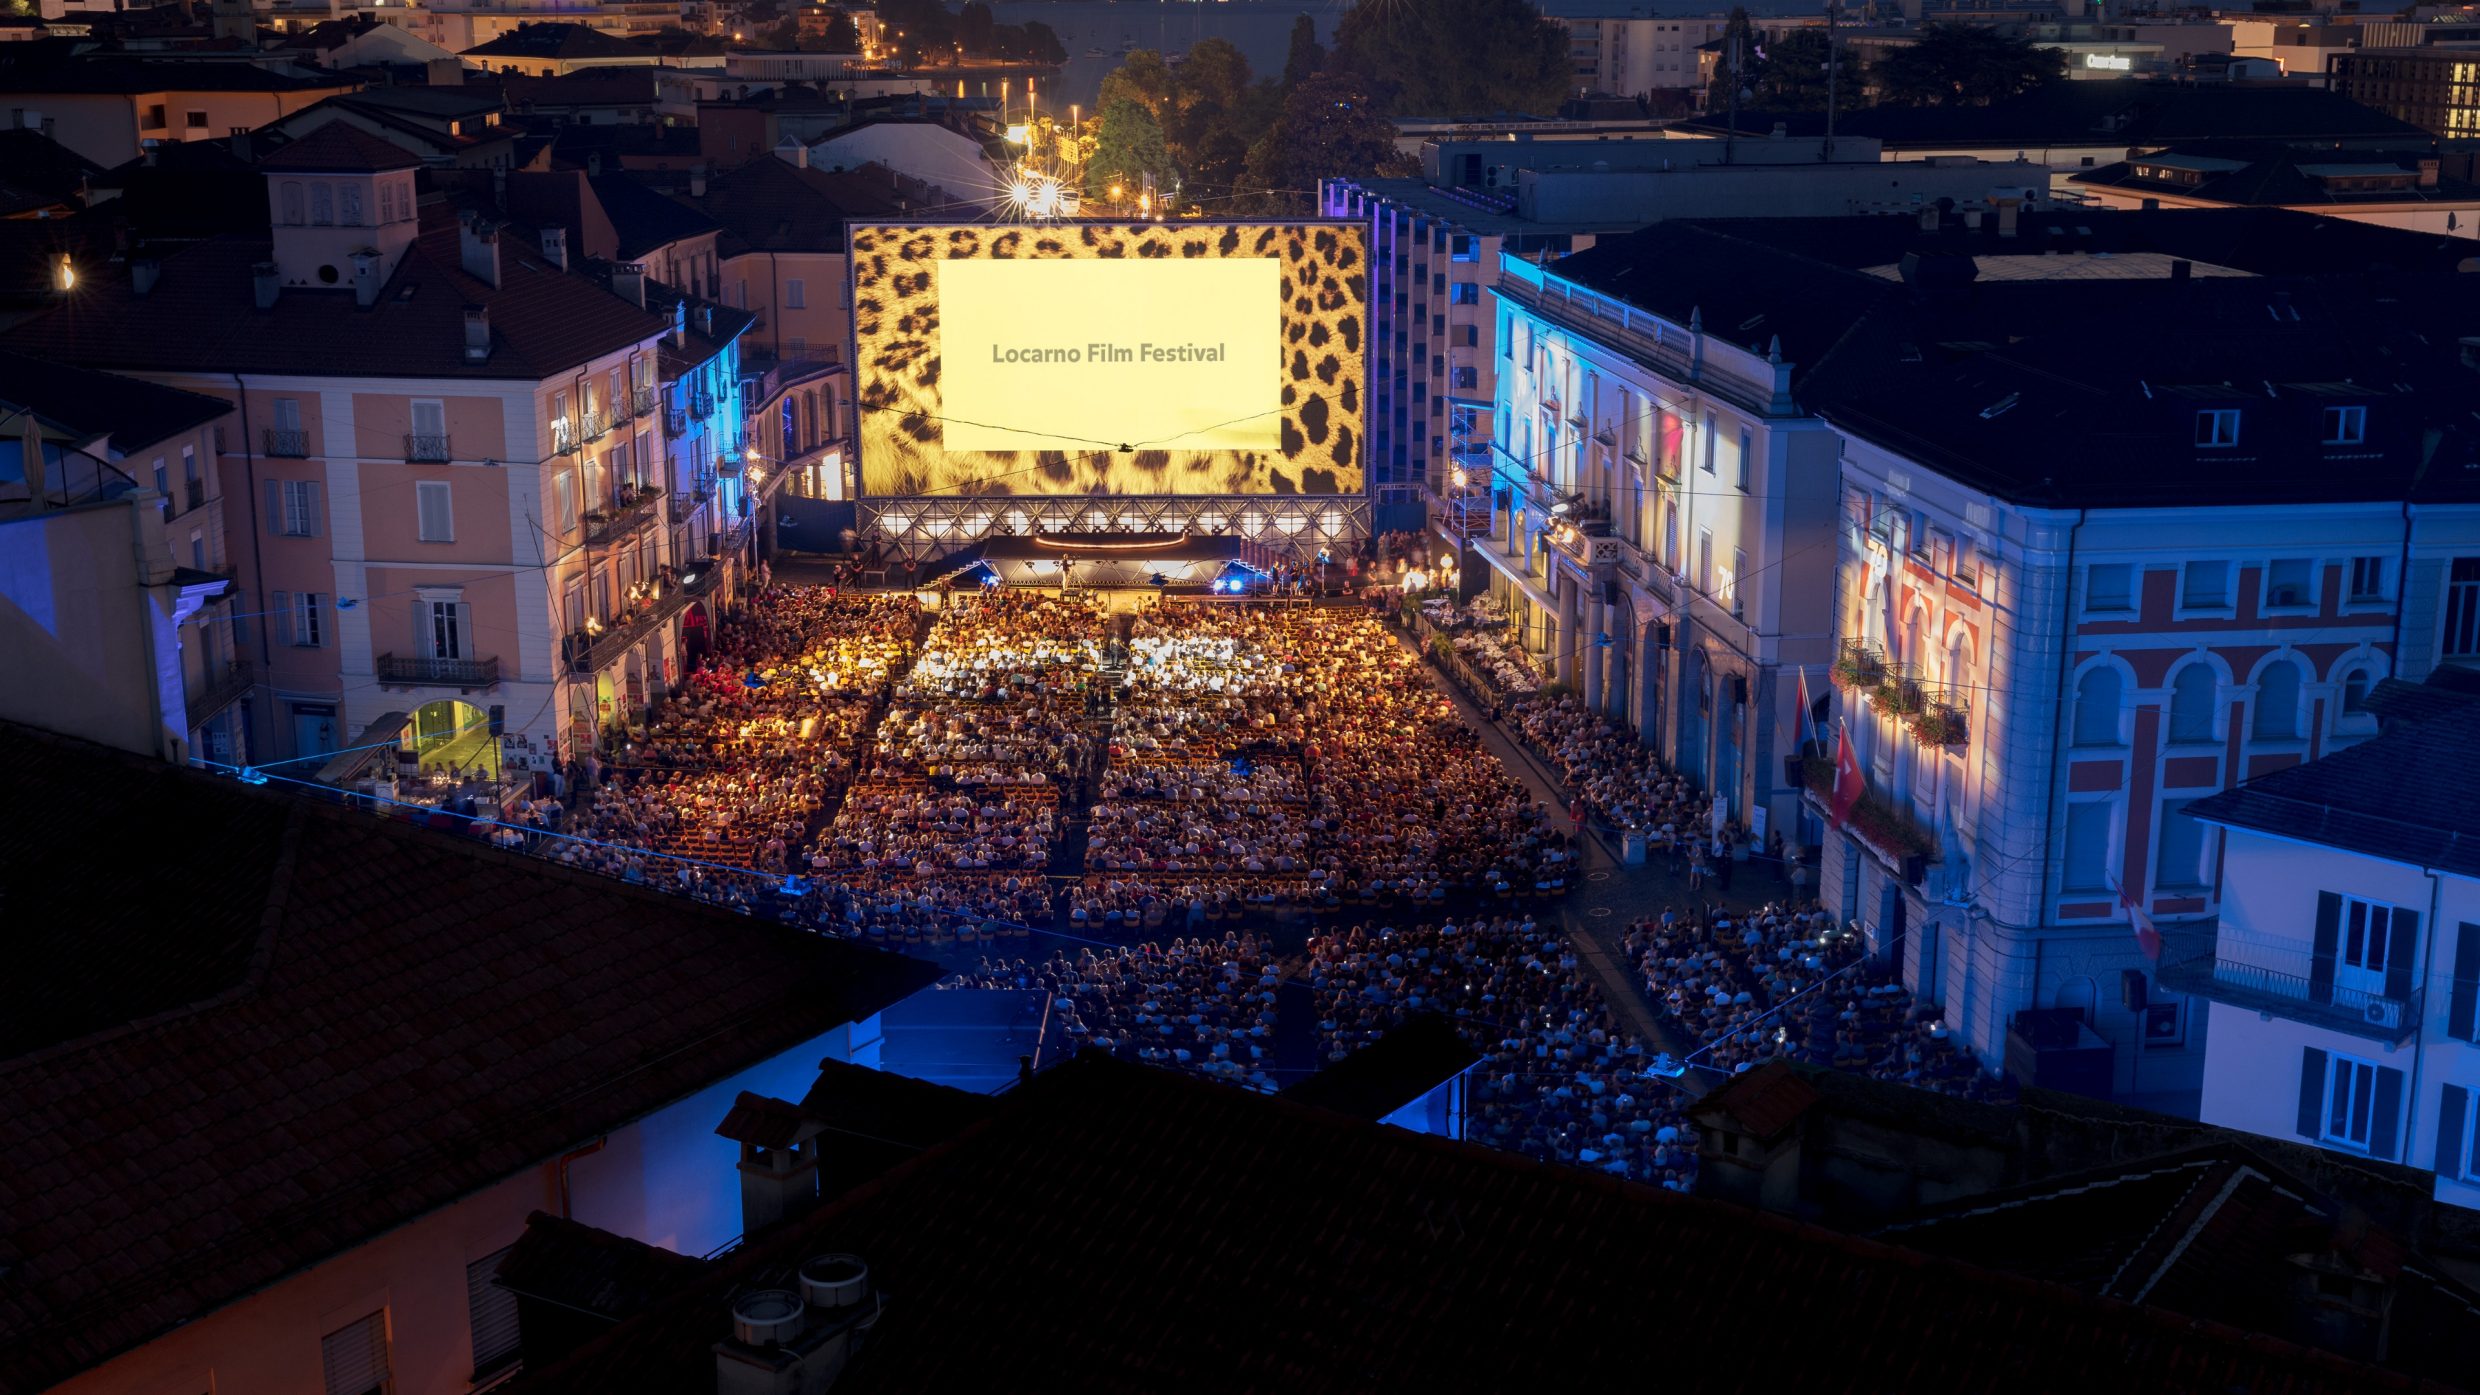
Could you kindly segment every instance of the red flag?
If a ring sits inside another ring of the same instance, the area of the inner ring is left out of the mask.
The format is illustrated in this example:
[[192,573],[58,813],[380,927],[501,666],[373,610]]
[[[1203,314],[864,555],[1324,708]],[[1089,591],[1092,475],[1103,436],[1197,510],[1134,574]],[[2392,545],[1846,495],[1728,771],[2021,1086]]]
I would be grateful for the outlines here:
[[1839,828],[1846,822],[1851,809],[1856,805],[1865,790],[1865,777],[1849,738],[1847,727],[1839,727],[1834,779],[1829,807],[1834,825]]
[[2148,960],[2157,963],[2160,958],[2163,940],[2155,925],[2122,884],[2113,882],[2118,894],[2118,904],[2127,914],[2141,950]]

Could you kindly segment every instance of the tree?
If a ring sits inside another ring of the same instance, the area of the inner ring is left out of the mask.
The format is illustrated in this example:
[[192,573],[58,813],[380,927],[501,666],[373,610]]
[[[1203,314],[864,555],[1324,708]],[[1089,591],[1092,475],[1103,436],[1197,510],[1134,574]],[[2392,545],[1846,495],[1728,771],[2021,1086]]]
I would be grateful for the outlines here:
[[1067,51],[1055,31],[1045,23],[1038,21],[1029,21],[1021,26],[1023,39],[1021,51],[1015,55],[1031,62],[1049,65],[1064,64],[1067,60]]
[[982,0],[967,0],[958,14],[954,29],[955,40],[968,55],[989,55],[995,52],[993,41],[996,24],[991,7]]
[[1244,182],[1271,211],[1304,207],[1307,195],[1320,178],[1365,178],[1401,164],[1394,126],[1379,111],[1366,83],[1354,72],[1326,72],[1303,81],[1287,93],[1281,115],[1248,154]]
[[1105,76],[1099,88],[1096,101],[1097,110],[1107,109],[1115,100],[1133,100],[1143,107],[1159,127],[1167,127],[1177,118],[1178,81],[1157,50],[1139,49],[1128,54],[1117,68]]
[[1187,175],[1187,191],[1204,198],[1229,194],[1243,183],[1249,151],[1279,119],[1284,106],[1284,89],[1268,80],[1247,87],[1230,107],[1202,116],[1194,110],[1189,115],[1187,144],[1178,154]]
[[2040,47],[2027,40],[2005,36],[1987,26],[1933,22],[1923,27],[1916,42],[1893,50],[1875,63],[1870,80],[1882,104],[1905,106],[1984,106],[2065,77],[2065,55],[2061,50]]
[[1115,202],[1132,203],[1147,174],[1167,189],[1176,171],[1160,126],[1143,104],[1125,96],[1107,101],[1098,119],[1094,150],[1084,166],[1084,191],[1088,198],[1109,199],[1112,186],[1120,186],[1123,194]]
[[762,33],[761,40],[767,47],[778,50],[793,50],[798,48],[800,43],[799,22],[797,18],[787,17]]
[[1361,0],[1343,14],[1336,28],[1332,65],[1359,75],[1368,94],[1387,112],[1447,114],[1517,111],[1549,114],[1569,96],[1573,87],[1568,30],[1547,18],[1528,0]]
[[844,54],[858,53],[862,47],[857,25],[846,11],[836,10],[829,12],[826,28],[821,42],[825,52]]
[[1296,17],[1290,33],[1282,84],[1287,90],[1324,68],[1327,53],[1317,39],[1315,21],[1311,15],[1303,14]]
[[[1772,111],[1822,111],[1827,104],[1828,80],[1826,64],[1829,46],[1823,29],[1803,28],[1781,35],[1764,46],[1764,56],[1751,87],[1757,109]],[[1838,99],[1847,103],[1852,94],[1846,91],[1837,94]],[[1848,51],[1845,66],[1848,75]]]
[[1761,42],[1745,9],[1736,5],[1730,12],[1723,32],[1718,39],[1715,72],[1707,91],[1706,106],[1710,112],[1727,112],[1731,105],[1734,87],[1753,93],[1757,84],[1763,80],[1764,59],[1761,55]]

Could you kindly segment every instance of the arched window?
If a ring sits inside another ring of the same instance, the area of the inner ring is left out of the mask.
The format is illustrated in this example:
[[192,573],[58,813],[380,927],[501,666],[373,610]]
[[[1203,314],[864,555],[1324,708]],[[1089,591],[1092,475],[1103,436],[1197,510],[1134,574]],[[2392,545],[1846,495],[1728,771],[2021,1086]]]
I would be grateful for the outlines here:
[[2168,740],[2174,743],[2205,743],[2214,740],[2214,719],[2218,696],[2218,679],[2211,665],[2203,662],[2191,662],[2179,670],[2173,681]]
[[2341,681],[2341,712],[2346,715],[2357,715],[2366,713],[2368,694],[2374,680],[2371,670],[2364,667],[2354,667],[2344,674]]
[[284,224],[297,226],[303,223],[305,215],[305,207],[303,187],[298,181],[284,181],[280,187],[281,216]]
[[361,189],[356,183],[346,182],[338,186],[338,207],[340,224],[347,226],[359,226],[363,223]]
[[2114,746],[2120,744],[2120,711],[2122,703],[2122,680],[2117,670],[2107,664],[2099,664],[2088,670],[2078,682],[2074,718],[2074,744],[2080,746]]
[[310,208],[312,224],[318,226],[331,226],[334,220],[332,194],[330,186],[323,182],[310,185]]
[[1972,685],[1971,664],[1972,651],[1968,632],[1958,628],[1949,640],[1944,677],[1945,686],[1959,692],[1968,692]]
[[2297,665],[2286,659],[2271,662],[2260,672],[2252,732],[2255,739],[2296,739],[2300,729],[2301,678]]

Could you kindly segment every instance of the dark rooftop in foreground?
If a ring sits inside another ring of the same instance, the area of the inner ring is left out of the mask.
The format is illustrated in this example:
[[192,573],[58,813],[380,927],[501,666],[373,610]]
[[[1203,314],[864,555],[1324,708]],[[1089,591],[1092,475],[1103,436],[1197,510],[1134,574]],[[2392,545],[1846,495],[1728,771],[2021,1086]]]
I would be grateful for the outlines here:
[[[82,436],[108,435],[115,450],[135,450],[221,418],[231,411],[230,405],[220,399],[113,374],[84,369],[52,359],[0,350],[0,408],[31,410],[36,416]],[[0,451],[16,451],[15,432],[10,432]]]
[[[1895,149],[1930,146],[1990,147],[2017,146],[2036,161],[2049,145],[2102,144],[2149,148],[2203,140],[2236,139],[2293,141],[2422,142],[2429,138],[2420,128],[2330,91],[2316,88],[2174,83],[2125,78],[2050,83],[1984,107],[1870,107],[1838,114],[1837,133],[1876,138]],[[1742,110],[1737,120],[1740,135],[1764,138],[1779,124],[1793,137],[1822,135],[1823,113]],[[1683,130],[1720,135],[1732,129],[1728,114],[1712,114],[1683,124]]]
[[2150,1388],[2316,1392],[2414,1389],[2405,1378],[2275,1339],[1705,1201],[1573,1171],[1132,1064],[1088,1057],[1060,1066],[1002,1097],[996,1114],[808,1217],[752,1239],[697,1281],[561,1361],[519,1375],[512,1392],[711,1391],[733,1295],[786,1284],[802,1259],[831,1251],[859,1254],[887,1297],[883,1317],[836,1388],[849,1394],[972,1387],[1003,1371],[1013,1385],[1101,1392],[1551,1390],[1640,1378],[1667,1353],[1697,1369],[1700,1389],[1942,1391]]
[[2470,774],[2480,767],[2480,702],[2437,703],[2424,718],[2391,721],[2380,735],[2343,750],[2254,779],[2195,803],[2190,812],[2198,819],[2469,877],[2480,877],[2480,785]]
[[1389,1031],[1376,1042],[1310,1074],[1282,1092],[1295,1102],[1378,1121],[1478,1062],[1479,1056],[1448,1020],[1433,1014],[1422,1014]]
[[[0,838],[15,859],[0,916],[11,928],[12,969],[0,983],[0,1244],[0,1390],[36,1391],[236,1298],[905,997],[936,979],[935,966],[700,906],[411,825],[0,724],[13,798],[0,804]],[[99,833],[142,826],[164,831],[135,874],[128,842]]]

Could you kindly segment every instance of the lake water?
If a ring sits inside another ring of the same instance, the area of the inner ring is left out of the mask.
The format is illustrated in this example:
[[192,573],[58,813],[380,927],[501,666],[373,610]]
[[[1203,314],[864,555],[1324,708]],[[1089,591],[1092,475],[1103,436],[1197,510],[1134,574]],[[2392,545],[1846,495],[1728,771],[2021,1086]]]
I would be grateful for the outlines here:
[[1165,3],[1161,0],[1014,0],[992,4],[995,21],[1005,25],[1039,21],[1056,31],[1070,58],[1058,77],[1043,81],[1038,94],[1045,110],[1074,102],[1091,113],[1102,79],[1120,64],[1122,47],[1153,48],[1171,56],[1203,39],[1219,37],[1234,43],[1247,57],[1254,77],[1280,77],[1288,49],[1289,36],[1296,16],[1307,13],[1315,19],[1321,44],[1329,44],[1344,7],[1338,3],[1269,2]]

